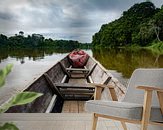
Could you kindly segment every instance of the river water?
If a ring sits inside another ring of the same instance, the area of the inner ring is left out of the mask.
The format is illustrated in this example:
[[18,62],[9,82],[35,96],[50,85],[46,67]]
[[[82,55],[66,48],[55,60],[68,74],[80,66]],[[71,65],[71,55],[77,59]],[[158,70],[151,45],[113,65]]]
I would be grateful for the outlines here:
[[[7,77],[5,85],[1,88],[0,93],[0,104],[1,104],[7,99],[19,91],[21,91],[25,88],[37,78],[43,73],[56,63],[67,55],[70,51],[66,50],[41,49],[15,49],[10,50],[6,49],[0,49],[0,70],[8,64],[12,64],[14,65],[12,71]],[[163,55],[152,52],[148,50],[138,50],[134,51],[123,49],[99,49],[97,50],[93,49],[91,50],[84,50],[91,56],[92,56],[98,61],[116,77],[122,84],[126,85],[129,78],[134,70],[134,69],[139,68],[163,68]]]

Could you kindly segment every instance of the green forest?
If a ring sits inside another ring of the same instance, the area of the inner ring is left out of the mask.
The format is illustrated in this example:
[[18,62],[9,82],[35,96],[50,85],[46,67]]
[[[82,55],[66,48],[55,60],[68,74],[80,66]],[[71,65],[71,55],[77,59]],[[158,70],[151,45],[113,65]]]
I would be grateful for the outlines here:
[[40,34],[35,34],[29,35],[26,37],[24,36],[24,32],[22,31],[20,31],[19,34],[15,34],[14,36],[8,37],[2,34],[0,34],[0,47],[11,48],[45,48],[66,49],[84,48],[89,48],[90,46],[90,44],[86,43],[79,43],[78,41],[68,40],[54,40],[50,38],[48,39],[44,38],[44,36]]
[[138,46],[143,47],[150,46],[157,47],[161,47],[163,50],[163,42],[162,44],[163,38],[163,4],[161,8],[156,8],[154,4],[153,3],[148,1],[149,2],[146,2],[138,3],[134,5],[129,9],[128,10],[123,12],[122,16],[118,19],[114,21],[107,24],[102,25],[100,30],[93,36],[93,40],[92,43],[94,48],[103,47],[108,48],[115,47]]

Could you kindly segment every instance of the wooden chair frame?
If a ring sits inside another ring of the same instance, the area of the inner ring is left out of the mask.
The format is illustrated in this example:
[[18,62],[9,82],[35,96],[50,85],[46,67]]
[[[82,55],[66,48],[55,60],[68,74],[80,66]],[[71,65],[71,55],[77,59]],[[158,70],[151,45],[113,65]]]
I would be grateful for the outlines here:
[[[100,114],[96,113],[93,113],[92,126],[92,130],[96,130],[97,123],[98,119],[98,117],[101,117],[115,120],[120,121],[124,130],[127,130],[127,127],[125,123],[141,124],[141,130],[147,130],[148,124],[157,125],[163,126],[163,123],[155,122],[150,122],[150,116],[151,108],[152,98],[152,94],[155,90],[157,93],[157,94],[159,101],[162,114],[163,114],[163,89],[155,87],[142,86],[138,86],[137,89],[141,89],[145,91],[144,96],[144,100],[143,109],[142,118],[139,122],[139,120],[132,120],[116,117],[105,115]],[[95,95],[94,99],[96,100],[100,100],[101,98],[101,93],[103,88],[106,87],[106,84],[105,86],[97,84],[93,84],[96,86],[95,89]],[[115,87],[109,86],[107,86],[109,88],[111,96],[113,101],[118,101],[114,88]]]

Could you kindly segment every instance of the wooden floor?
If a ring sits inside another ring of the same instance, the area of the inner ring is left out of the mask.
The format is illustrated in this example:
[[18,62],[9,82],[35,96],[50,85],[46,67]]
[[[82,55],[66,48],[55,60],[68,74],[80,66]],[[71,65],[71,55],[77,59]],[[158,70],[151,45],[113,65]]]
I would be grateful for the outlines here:
[[70,83],[76,84],[80,83],[78,84],[83,83],[83,84],[88,82],[87,81],[87,80],[83,78],[79,79],[71,79],[70,77],[69,82]]
[[[91,124],[92,114],[88,113],[79,113],[81,114],[75,113],[69,113],[45,114],[25,114],[21,113],[17,114],[11,113],[5,113],[0,115],[0,122],[1,124],[5,122],[12,122],[17,125],[17,127],[21,130],[91,130]],[[123,130],[121,124],[118,122],[112,120],[104,119],[100,118],[98,123],[97,130]],[[127,130],[138,130],[141,129],[137,126],[132,126]]]
[[86,113],[84,109],[86,108],[84,108],[85,104],[85,101],[64,101],[63,108],[62,109],[62,113]]

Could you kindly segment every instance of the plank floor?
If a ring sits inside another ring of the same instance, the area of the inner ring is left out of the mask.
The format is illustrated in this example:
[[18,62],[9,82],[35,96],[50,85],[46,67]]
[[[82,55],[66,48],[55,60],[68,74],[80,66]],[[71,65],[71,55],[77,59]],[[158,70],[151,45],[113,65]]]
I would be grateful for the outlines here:
[[86,113],[84,109],[85,101],[64,101],[63,108],[62,109],[62,113]]
[[[91,130],[91,124],[92,114],[88,113],[79,113],[81,114],[75,113],[69,113],[45,114],[35,114],[13,113],[5,113],[0,115],[0,122],[1,124],[7,122],[12,122],[17,125],[17,127],[21,130]],[[97,127],[97,130],[123,130],[121,124],[118,122],[111,120],[100,118],[99,119]],[[138,130],[141,129],[137,126],[132,127],[132,126],[127,130]]]
[[79,79],[74,79],[70,78],[69,81],[69,83],[77,84],[81,84],[82,82],[82,84],[87,83],[87,80],[83,78]]

